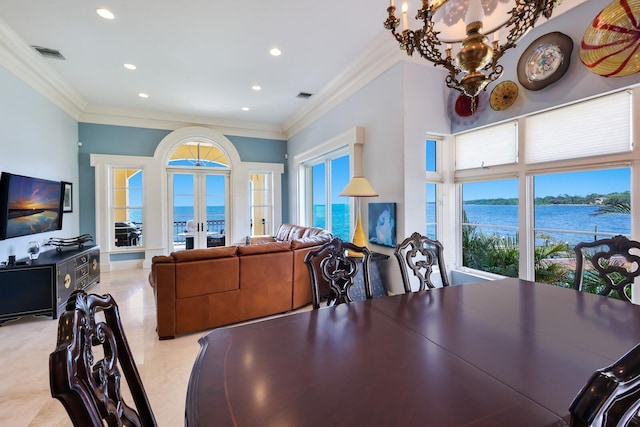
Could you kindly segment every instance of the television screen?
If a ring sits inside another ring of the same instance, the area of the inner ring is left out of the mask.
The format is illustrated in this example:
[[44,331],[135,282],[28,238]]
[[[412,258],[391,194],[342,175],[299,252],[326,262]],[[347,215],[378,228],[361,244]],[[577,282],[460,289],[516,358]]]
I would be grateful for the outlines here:
[[61,182],[52,181],[3,172],[0,181],[0,239],[5,239],[62,229],[62,186]]

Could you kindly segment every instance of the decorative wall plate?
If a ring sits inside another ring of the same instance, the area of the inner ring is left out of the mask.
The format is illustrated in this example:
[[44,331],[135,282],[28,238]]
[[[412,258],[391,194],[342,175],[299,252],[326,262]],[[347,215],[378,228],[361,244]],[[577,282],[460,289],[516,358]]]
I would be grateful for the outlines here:
[[518,87],[515,82],[508,80],[502,82],[495,86],[490,95],[490,105],[493,110],[500,111],[508,108],[516,101],[518,94]]
[[448,114],[453,124],[465,126],[470,125],[476,122],[481,114],[487,109],[489,102],[488,103],[489,94],[483,89],[476,98],[475,112],[471,110],[471,98],[464,94],[456,90],[451,90],[448,101]]
[[587,29],[583,37],[580,47],[580,60],[591,72],[605,77],[630,75],[640,71],[640,55],[638,55],[640,35],[640,0],[615,0],[607,6],[596,16]]
[[530,44],[525,50],[518,61],[517,74],[520,84],[527,89],[532,90],[539,90],[557,81],[565,74],[569,67],[570,63],[570,58],[573,47],[573,40],[568,36],[559,32],[552,32],[540,37]]

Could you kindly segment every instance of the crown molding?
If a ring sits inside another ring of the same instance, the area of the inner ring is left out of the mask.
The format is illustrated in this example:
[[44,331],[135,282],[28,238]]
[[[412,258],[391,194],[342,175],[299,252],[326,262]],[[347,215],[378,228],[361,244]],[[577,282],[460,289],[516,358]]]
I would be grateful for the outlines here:
[[256,123],[215,119],[203,116],[189,115],[183,115],[172,113],[162,113],[128,109],[118,109],[109,107],[90,105],[80,114],[79,121],[88,123],[170,130],[175,130],[189,126],[205,126],[213,128],[228,136],[235,136],[282,140],[286,140],[286,135],[280,127]]
[[385,29],[370,42],[365,50],[342,72],[327,85],[311,97],[306,107],[293,114],[283,125],[288,139],[309,125],[387,70],[400,61],[408,58]]
[[22,40],[18,34],[0,18],[0,65],[20,79],[72,117],[77,120],[87,103],[41,56],[32,48]]

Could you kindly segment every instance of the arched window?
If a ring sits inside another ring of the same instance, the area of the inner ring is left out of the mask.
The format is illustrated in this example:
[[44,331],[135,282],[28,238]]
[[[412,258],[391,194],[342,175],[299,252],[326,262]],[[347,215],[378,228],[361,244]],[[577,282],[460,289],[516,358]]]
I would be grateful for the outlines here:
[[221,148],[212,142],[199,140],[191,140],[183,143],[177,147],[175,149],[170,156],[168,164],[170,166],[203,167],[230,168],[230,160]]

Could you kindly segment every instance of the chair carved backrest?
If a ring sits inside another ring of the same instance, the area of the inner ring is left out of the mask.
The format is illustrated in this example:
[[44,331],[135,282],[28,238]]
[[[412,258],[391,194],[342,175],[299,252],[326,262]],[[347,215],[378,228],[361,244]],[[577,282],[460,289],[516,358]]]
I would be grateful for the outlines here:
[[331,292],[330,305],[353,302],[349,289],[354,285],[355,278],[361,265],[363,272],[363,279],[366,298],[372,300],[373,294],[369,274],[370,258],[371,254],[368,248],[355,245],[349,242],[345,242],[339,238],[334,238],[318,249],[307,253],[304,260],[309,271],[311,284],[312,302],[314,310],[320,308],[320,281],[328,282]]
[[449,286],[449,283],[444,262],[443,251],[443,245],[437,240],[433,240],[415,231],[413,234],[395,246],[394,253],[399,265],[406,294],[412,291],[410,271],[418,278],[420,291],[437,287],[431,279],[432,274],[434,271],[434,266],[437,266],[440,274],[442,286]]
[[[67,302],[65,311],[59,318],[57,344],[49,359],[51,395],[61,401],[75,426],[153,426],[157,425],[122,327],[118,307],[111,295],[101,296],[80,291],[74,291]],[[121,391],[121,384],[127,384],[135,407],[130,406],[124,401]],[[124,379],[120,371],[124,372]]]
[[584,290],[588,282],[593,283],[603,288],[597,294],[608,295],[614,292],[623,300],[630,301],[627,291],[633,283],[635,278],[640,276],[640,242],[630,240],[621,234],[611,238],[596,240],[592,242],[580,242],[574,248],[576,255],[576,267],[573,288],[580,291]]
[[640,346],[639,344],[611,365],[596,371],[574,399],[569,409],[571,415],[570,426],[575,427],[600,426],[629,426],[640,427]]

